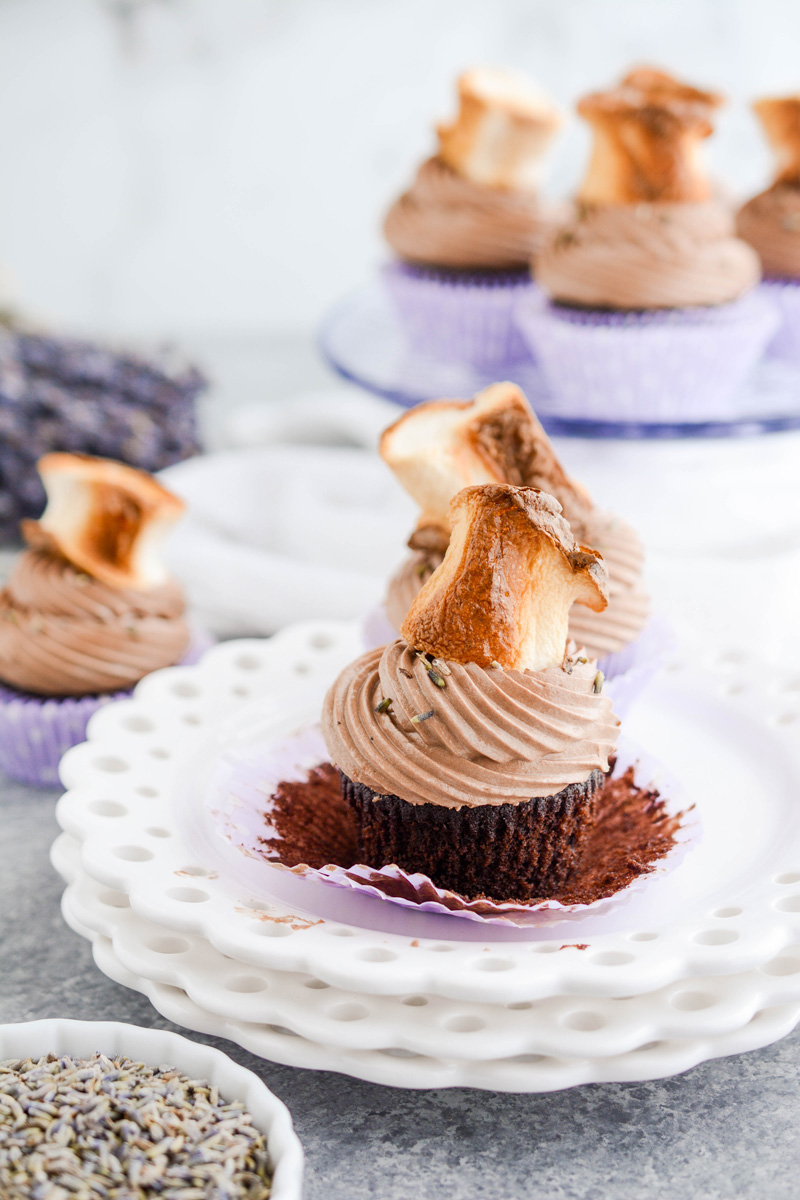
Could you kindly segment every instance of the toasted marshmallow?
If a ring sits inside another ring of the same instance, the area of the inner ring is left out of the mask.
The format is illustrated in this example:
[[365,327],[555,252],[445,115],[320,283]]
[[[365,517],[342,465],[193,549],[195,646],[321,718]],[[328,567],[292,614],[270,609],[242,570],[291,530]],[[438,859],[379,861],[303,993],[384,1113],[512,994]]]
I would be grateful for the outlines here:
[[652,202],[704,202],[711,198],[713,191],[702,160],[701,142],[713,132],[711,114],[724,100],[719,94],[695,89],[654,68],[640,67],[630,72],[616,87],[584,97],[578,104],[578,112],[591,124],[594,142],[588,170],[578,196],[586,204],[630,204]]
[[552,101],[522,72],[484,67],[467,71],[458,78],[459,112],[452,124],[438,126],[439,156],[451,169],[480,186],[499,189],[536,190],[540,185],[545,151],[563,122],[563,117]]
[[113,587],[146,590],[164,583],[169,576],[160,556],[163,540],[184,510],[184,503],[146,473],[114,461],[64,453],[51,453],[39,460],[38,467],[47,495],[47,506],[39,521],[23,521],[23,531],[30,544],[47,544],[82,571]]
[[453,499],[450,516],[453,531],[443,562],[432,574],[415,599],[401,628],[401,635],[412,648],[446,660],[520,670],[537,670],[563,664],[567,643],[569,610],[576,601],[601,612],[608,602],[607,573],[600,554],[577,544],[555,498],[532,488],[486,485],[466,488]]
[[463,487],[494,483],[536,487],[557,497],[570,524],[579,532],[593,504],[585,490],[565,473],[542,426],[536,418],[520,388],[507,382],[490,385],[470,401],[436,400],[416,406],[383,432],[379,449],[384,460],[421,509],[421,518],[409,544],[416,549],[445,549],[450,532],[450,501]]
[[768,142],[776,157],[776,176],[774,182],[800,184],[800,94],[777,98],[765,98],[754,102],[753,107],[763,126]]

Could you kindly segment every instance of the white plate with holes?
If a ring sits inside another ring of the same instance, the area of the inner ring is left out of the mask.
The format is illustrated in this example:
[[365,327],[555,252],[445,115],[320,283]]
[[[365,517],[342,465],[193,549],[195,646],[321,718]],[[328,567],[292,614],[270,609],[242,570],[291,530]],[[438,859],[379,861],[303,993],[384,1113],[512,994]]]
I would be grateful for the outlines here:
[[529,931],[505,930],[428,914],[409,914],[381,900],[351,908],[352,897],[326,889],[324,917],[318,888],[271,869],[270,900],[256,899],[235,874],[196,858],[183,837],[173,802],[182,777],[181,767],[224,722],[236,726],[235,702],[264,702],[264,737],[274,714],[310,688],[319,702],[329,681],[359,650],[357,632],[350,624],[329,622],[291,627],[269,641],[230,642],[213,648],[200,665],[158,672],[140,683],[133,698],[105,707],[91,721],[88,742],[65,755],[61,774],[69,790],[57,806],[61,827],[81,842],[81,866],[92,879],[127,895],[136,915],[176,932],[204,938],[218,951],[252,967],[308,973],[335,987],[367,994],[425,993],[479,1003],[518,1003],[563,995],[634,996],[695,977],[730,974],[762,967],[796,941],[800,932],[800,748],[797,744],[800,681],[742,661],[709,663],[704,673],[679,663],[646,693],[628,724],[632,737],[672,770],[701,813],[703,840],[670,875],[658,878],[617,909],[565,925]]
[[[267,1060],[308,1069],[336,1071],[371,1082],[410,1088],[471,1087],[499,1091],[538,1093],[594,1082],[638,1081],[678,1074],[706,1060],[761,1048],[788,1034],[800,1020],[796,983],[800,970],[800,946],[787,974],[788,955],[776,960],[766,972],[727,978],[718,994],[730,1008],[737,994],[753,999],[762,988],[776,1004],[757,1008],[747,1020],[716,1034],[697,1028],[691,1007],[681,1010],[696,1036],[646,1040],[624,1053],[588,1056],[586,1039],[596,1041],[596,1020],[589,1019],[579,997],[573,1000],[570,1054],[562,1056],[524,1049],[518,1053],[492,1059],[482,1056],[448,1057],[442,1047],[485,1040],[485,1034],[458,1004],[436,1011],[437,998],[417,997],[403,1009],[405,1029],[383,1027],[387,1039],[372,1046],[351,1034],[368,1020],[359,1011],[376,1001],[371,996],[363,1006],[349,993],[344,999],[312,977],[274,971],[266,982],[275,989],[274,1003],[267,1009],[261,1000],[261,1016],[281,1017],[283,1021],[238,1018],[203,1008],[191,995],[191,982],[183,971],[172,977],[184,982],[170,982],[169,959],[189,953],[203,959],[211,948],[195,944],[186,952],[160,928],[133,917],[131,929],[116,917],[127,908],[124,895],[100,888],[88,905],[84,889],[96,888],[79,869],[64,897],[64,915],[74,930],[91,941],[96,966],[112,980],[144,994],[164,1017],[196,1032],[225,1037]],[[307,996],[321,996],[329,1009],[328,1026],[351,1031],[349,1037],[336,1036],[330,1043],[317,1042],[297,1032],[297,1015],[291,997],[304,1009]],[[419,1014],[446,1035],[430,1056],[408,1047]],[[234,984],[234,999],[252,996],[253,978],[227,963],[223,977]],[[63,838],[54,848],[55,858],[68,875],[77,855]],[[130,964],[141,961],[143,944],[150,969],[141,975]],[[110,909],[112,938],[96,931],[95,926],[107,926]],[[702,981],[719,990],[719,979]],[[512,1013],[500,1009],[504,1023]],[[525,1046],[539,1044],[530,1035]]]
[[170,934],[133,913],[124,895],[91,881],[80,868],[78,843],[63,834],[53,848],[53,862],[68,885],[61,905],[68,925],[85,938],[107,940],[119,965],[136,977],[184,992],[193,1005],[224,1020],[287,1029],[292,1035],[333,1050],[378,1051],[391,1047],[404,1053],[474,1064],[529,1055],[597,1060],[628,1055],[655,1041],[695,1041],[726,1036],[744,1028],[767,1009],[800,1004],[800,943],[781,953],[759,970],[680,982],[644,995],[622,998],[567,996],[514,1004],[467,1003],[433,995],[375,996],[332,987],[311,975],[254,968],[231,962],[201,938]]

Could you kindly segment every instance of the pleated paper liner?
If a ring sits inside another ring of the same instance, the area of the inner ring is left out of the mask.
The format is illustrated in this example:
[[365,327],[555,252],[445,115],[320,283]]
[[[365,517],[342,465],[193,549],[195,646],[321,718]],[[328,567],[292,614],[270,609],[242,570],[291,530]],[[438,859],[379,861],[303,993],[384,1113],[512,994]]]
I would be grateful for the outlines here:
[[635,890],[645,887],[651,876],[673,870],[700,835],[700,826],[679,785],[660,764],[623,738],[612,772],[599,797],[596,822],[579,863],[558,895],[525,902],[463,896],[438,886],[423,873],[410,874],[393,864],[373,865],[359,863],[355,819],[341,795],[338,773],[329,763],[319,725],[310,725],[276,743],[227,751],[212,810],[215,834],[240,850],[252,879],[255,861],[327,887],[347,889],[414,910],[488,923],[525,927],[579,918],[628,899]]

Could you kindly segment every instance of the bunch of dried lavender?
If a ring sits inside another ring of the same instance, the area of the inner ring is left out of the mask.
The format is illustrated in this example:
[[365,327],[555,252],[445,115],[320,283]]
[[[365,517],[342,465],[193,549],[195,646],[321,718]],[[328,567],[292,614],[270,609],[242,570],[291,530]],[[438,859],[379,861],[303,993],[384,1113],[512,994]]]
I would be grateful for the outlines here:
[[265,1141],[240,1102],[227,1103],[212,1084],[187,1078],[174,1068],[148,1066],[126,1058],[96,1054],[90,1059],[49,1056],[0,1063],[0,1195],[5,1200],[203,1200],[266,1200],[270,1193],[269,1161]]

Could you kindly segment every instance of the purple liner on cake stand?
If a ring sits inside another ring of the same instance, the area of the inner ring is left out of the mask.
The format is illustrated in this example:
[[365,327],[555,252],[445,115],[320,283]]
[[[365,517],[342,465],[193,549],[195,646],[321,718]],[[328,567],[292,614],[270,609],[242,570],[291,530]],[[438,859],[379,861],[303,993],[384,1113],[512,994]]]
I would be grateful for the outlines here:
[[510,364],[530,362],[533,354],[514,321],[514,311],[521,297],[536,290],[527,272],[453,272],[395,262],[382,267],[382,280],[393,302],[410,344],[419,354],[443,362],[466,362],[481,370],[507,369]]
[[759,288],[775,307],[780,319],[777,331],[767,347],[766,353],[767,357],[791,363],[800,368],[800,281],[773,277],[767,277]]
[[361,864],[346,866],[331,864],[319,869],[301,865],[287,868],[277,860],[276,851],[264,845],[270,831],[268,819],[271,798],[279,782],[304,780],[312,767],[329,760],[319,725],[308,725],[288,737],[267,744],[247,747],[230,746],[219,760],[211,789],[205,800],[205,811],[211,822],[212,836],[237,852],[238,858],[225,857],[230,871],[237,861],[236,881],[252,886],[258,882],[277,891],[281,874],[317,885],[313,912],[325,917],[327,890],[344,890],[411,911],[493,925],[524,928],[575,920],[607,910],[609,906],[626,901],[651,879],[674,869],[702,834],[696,813],[691,811],[679,783],[658,762],[622,737],[614,770],[614,778],[634,764],[635,782],[642,787],[656,786],[670,815],[685,814],[672,847],[652,872],[641,875],[623,890],[589,904],[565,904],[553,899],[527,905],[486,899],[470,900],[435,885],[430,878],[421,873],[409,874],[394,864],[377,869]]
[[757,288],[737,301],[715,307],[627,312],[580,309],[550,303],[541,294],[522,298],[516,310],[516,320],[538,361],[549,390],[546,411],[584,420],[654,422],[723,420],[732,416],[731,401],[745,378],[759,360],[779,321],[774,304]]
[[[131,690],[79,697],[49,698],[32,695],[0,685],[0,771],[11,778],[35,787],[56,788],[60,787],[58,770],[60,761],[67,750],[85,741],[88,722],[100,708],[114,700],[130,696]],[[189,648],[181,661],[181,665],[194,665],[214,643],[214,639],[204,631],[194,630]]]

